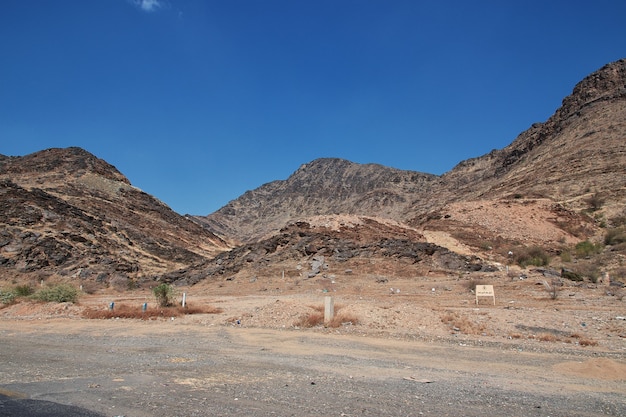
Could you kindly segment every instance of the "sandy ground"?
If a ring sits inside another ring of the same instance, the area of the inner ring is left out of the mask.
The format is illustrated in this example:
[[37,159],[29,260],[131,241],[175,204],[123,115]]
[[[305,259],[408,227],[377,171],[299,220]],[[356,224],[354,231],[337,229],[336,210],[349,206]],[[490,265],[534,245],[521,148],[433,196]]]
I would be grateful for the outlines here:
[[[81,318],[86,308],[107,309],[110,303],[140,307],[144,302],[156,309],[149,291],[84,295],[78,305],[20,303],[0,310],[1,363],[0,394],[77,406],[106,415],[144,416],[263,415],[376,415],[557,416],[626,415],[626,302],[617,289],[600,284],[564,284],[555,300],[550,298],[541,275],[529,271],[524,279],[495,272],[486,283],[494,285],[496,304],[488,297],[477,299],[467,288],[472,276],[391,279],[381,283],[372,278],[362,279],[357,285],[344,277],[294,282],[280,278],[250,282],[225,281],[221,284],[179,288],[190,306],[208,305],[221,308],[222,312],[152,320],[120,319],[96,320]],[[316,326],[304,329],[301,318],[323,311],[325,296],[333,298],[337,314],[347,318],[339,327]]]

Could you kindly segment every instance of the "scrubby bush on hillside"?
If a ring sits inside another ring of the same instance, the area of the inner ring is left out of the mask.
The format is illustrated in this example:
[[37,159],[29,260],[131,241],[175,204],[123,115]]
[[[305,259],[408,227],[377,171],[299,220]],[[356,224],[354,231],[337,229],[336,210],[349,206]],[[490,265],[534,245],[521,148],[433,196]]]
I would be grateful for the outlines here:
[[517,264],[524,268],[531,265],[536,266],[545,266],[549,264],[550,258],[546,251],[539,247],[532,247],[530,248],[525,248],[519,252],[515,258]]
[[575,249],[575,253],[577,257],[581,258],[593,255],[601,252],[603,247],[601,244],[595,244],[587,240],[577,243]]
[[65,302],[70,302],[75,303],[78,299],[78,290],[71,285],[67,284],[59,284],[57,285],[43,288],[39,290],[32,295],[32,298],[40,301],[51,302],[56,302],[60,303]]
[[0,304],[5,305],[9,305],[15,302],[16,294],[12,291],[0,290]]
[[604,240],[605,245],[612,245],[610,246],[626,243],[626,229],[622,227],[616,228],[608,230],[605,235]]
[[585,201],[589,206],[589,207],[592,211],[596,211],[598,210],[604,205],[605,201],[601,194],[597,193],[594,193],[594,194],[585,199]]
[[34,293],[34,289],[29,285],[19,285],[14,288],[15,295],[21,297],[26,297],[31,295]]

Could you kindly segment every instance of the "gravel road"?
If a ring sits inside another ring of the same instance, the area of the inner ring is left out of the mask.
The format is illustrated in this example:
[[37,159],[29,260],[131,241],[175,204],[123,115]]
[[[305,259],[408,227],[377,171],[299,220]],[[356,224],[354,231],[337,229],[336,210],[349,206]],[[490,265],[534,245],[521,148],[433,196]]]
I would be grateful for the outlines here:
[[[623,354],[526,352],[510,346],[481,347],[419,342],[368,337],[322,334],[310,331],[284,330],[179,324],[175,321],[89,320],[46,320],[36,321],[4,320],[0,322],[0,416],[124,416],[128,417],[169,416],[495,416],[626,416],[626,375],[618,375],[626,366]],[[597,367],[592,377],[576,371]]]

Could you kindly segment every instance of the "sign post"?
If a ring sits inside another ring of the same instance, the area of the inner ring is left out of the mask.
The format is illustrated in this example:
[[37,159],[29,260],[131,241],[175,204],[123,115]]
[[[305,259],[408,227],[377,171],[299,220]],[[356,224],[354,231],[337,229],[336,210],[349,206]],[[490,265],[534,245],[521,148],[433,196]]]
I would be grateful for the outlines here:
[[495,299],[495,293],[493,287],[493,285],[476,285],[475,291],[476,299],[476,303],[477,305],[479,301],[478,298],[479,296],[484,297],[491,297],[493,298],[493,302],[494,306],[496,304]]

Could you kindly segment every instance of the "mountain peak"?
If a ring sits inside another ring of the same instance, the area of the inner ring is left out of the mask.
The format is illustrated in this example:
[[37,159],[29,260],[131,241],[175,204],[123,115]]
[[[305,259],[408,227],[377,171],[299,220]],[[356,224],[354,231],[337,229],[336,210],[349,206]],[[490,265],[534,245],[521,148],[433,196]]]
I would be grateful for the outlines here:
[[19,157],[6,157],[0,160],[0,174],[26,174],[30,173],[40,175],[43,173],[54,173],[63,172],[67,175],[75,177],[79,177],[87,173],[96,174],[107,179],[122,182],[130,185],[130,181],[112,165],[103,160],[98,158],[89,152],[79,147],[69,147],[67,148],[52,148],[40,151]]

